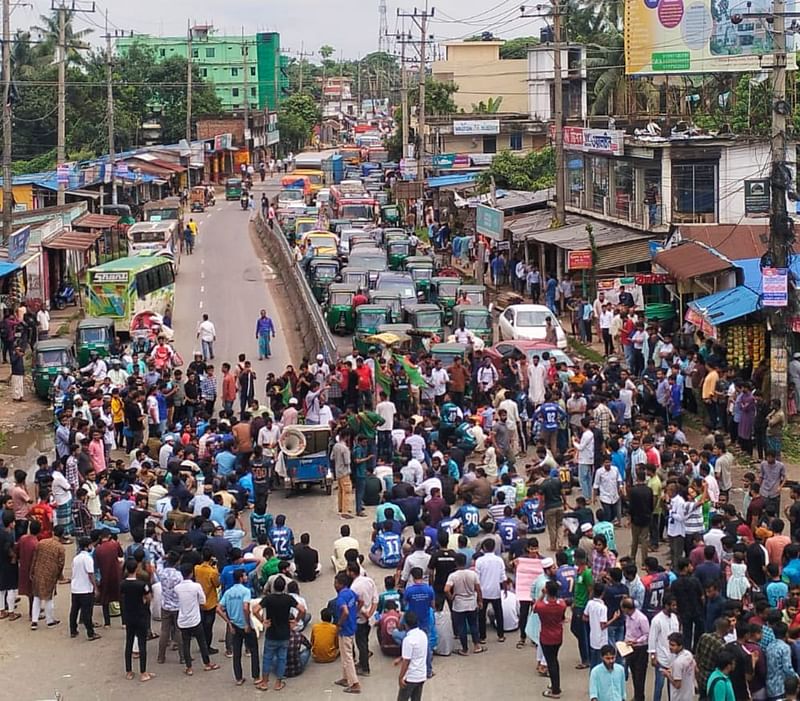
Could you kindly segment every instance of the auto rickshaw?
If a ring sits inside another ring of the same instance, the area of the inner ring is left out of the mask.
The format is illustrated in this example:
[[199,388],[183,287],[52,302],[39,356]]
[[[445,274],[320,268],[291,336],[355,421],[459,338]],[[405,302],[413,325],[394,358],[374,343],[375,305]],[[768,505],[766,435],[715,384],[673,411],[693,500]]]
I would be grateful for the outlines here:
[[397,336],[400,340],[391,345],[393,351],[403,354],[411,352],[413,339],[411,335],[413,328],[411,324],[401,323],[387,323],[379,325],[378,330],[376,335],[389,334]]
[[326,302],[328,294],[328,289],[339,274],[339,262],[334,258],[325,256],[311,258],[308,268],[308,273],[309,283],[313,294],[316,300],[321,304]]
[[391,323],[400,323],[402,318],[402,299],[399,292],[391,290],[371,290],[369,294],[370,303],[388,307],[389,309],[389,318]]
[[[444,328],[443,311],[438,305],[427,303],[425,304],[417,304],[407,305],[404,310],[404,322],[412,325],[414,331],[420,331],[430,335],[432,339],[442,339],[444,336]],[[423,349],[422,336],[414,336],[414,351]]]
[[343,229],[350,228],[351,224],[351,219],[331,219],[328,223],[328,227],[330,231],[338,235],[340,235]]
[[90,362],[90,354],[95,351],[99,357],[108,357],[110,347],[115,337],[115,324],[113,319],[106,317],[90,317],[80,321],[77,328],[76,337],[77,358],[79,366],[83,367]]
[[403,269],[405,261],[413,252],[410,240],[406,237],[401,239],[400,237],[387,240],[386,245],[390,270],[399,270]]
[[285,471],[286,498],[293,492],[304,490],[315,484],[321,485],[329,496],[332,490],[333,478],[328,450],[330,439],[330,429],[327,425],[288,425],[282,432],[278,442],[281,449],[280,457]]
[[485,285],[467,284],[458,285],[456,297],[457,301],[465,296],[468,300],[468,304],[481,305],[488,305],[488,294]]
[[430,287],[434,269],[434,262],[432,258],[425,256],[409,256],[405,262],[405,270],[410,273],[414,281],[418,296],[421,301],[428,301],[430,293]]
[[359,289],[357,285],[344,282],[338,283],[334,282],[329,286],[325,312],[327,325],[331,332],[340,335],[347,335],[353,333],[355,314],[352,305],[353,298]]
[[378,326],[388,322],[389,310],[387,306],[374,304],[365,304],[356,307],[355,314],[354,350],[362,354],[366,354],[371,345],[366,339],[377,332]]
[[469,347],[458,343],[437,343],[432,344],[429,351],[434,360],[441,360],[443,368],[449,368],[453,363],[456,357],[460,357],[465,363],[468,359],[469,351]]
[[205,186],[193,186],[190,191],[190,212],[204,212],[206,207],[207,199],[207,192]]
[[454,330],[461,327],[462,323],[466,329],[482,340],[486,346],[491,346],[493,337],[493,327],[491,313],[487,307],[480,305],[470,304],[468,305],[456,305],[453,309],[453,316],[452,325]]
[[36,344],[32,375],[35,393],[41,399],[46,400],[50,398],[53,384],[56,377],[63,367],[74,371],[77,366],[72,342],[66,338],[54,338],[52,339],[43,339]]
[[461,283],[460,277],[450,277],[436,276],[431,279],[430,288],[430,302],[438,304],[445,313],[446,318],[450,318],[452,309],[455,305],[457,296],[457,290]]
[[308,216],[298,216],[295,221],[295,239],[300,240],[307,233],[311,231],[317,230],[317,218]]
[[228,178],[225,182],[225,200],[238,200],[241,198],[242,190],[242,182],[241,178]]
[[396,225],[400,223],[400,210],[398,204],[386,204],[381,207],[381,217],[383,222],[388,225]]
[[356,266],[349,266],[342,269],[341,274],[343,283],[354,286],[358,289],[368,290],[369,284],[369,271],[367,268]]

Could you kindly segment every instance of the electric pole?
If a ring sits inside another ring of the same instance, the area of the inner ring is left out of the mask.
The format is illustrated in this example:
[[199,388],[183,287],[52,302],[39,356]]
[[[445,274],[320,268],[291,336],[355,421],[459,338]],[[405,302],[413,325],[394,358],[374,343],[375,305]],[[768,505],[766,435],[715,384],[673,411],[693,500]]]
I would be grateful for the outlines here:
[[244,28],[242,26],[242,47],[243,69],[244,110],[243,114],[244,118],[243,136],[244,146],[248,156],[248,164],[250,161],[250,139],[248,138],[249,126],[249,97],[248,56],[249,46],[245,39]]
[[[188,31],[187,38],[187,80],[186,103],[186,139],[190,152],[191,152],[192,130],[192,100],[193,66],[193,33],[191,23],[187,22]],[[186,185],[187,189],[191,188],[191,153],[187,160],[187,166],[186,173],[187,181]]]
[[[408,92],[408,76],[405,63],[406,59],[406,40],[401,41],[401,95],[402,131],[402,158],[407,158],[407,147],[409,140],[409,115]],[[400,38],[398,34],[398,42]]]
[[[562,11],[561,0],[552,0],[552,10],[550,15],[552,19],[554,80],[554,100],[553,123],[555,158],[555,187],[556,193],[555,226],[559,227],[565,224],[566,212],[565,207],[567,198],[563,134],[564,121],[563,100],[562,51]],[[539,13],[526,15],[524,5],[521,9],[521,17],[543,17]]]
[[3,103],[3,200],[2,212],[3,228],[3,242],[7,243],[11,235],[13,226],[13,186],[11,169],[12,155],[12,116],[11,83],[11,62],[10,43],[11,39],[10,26],[10,0],[3,0],[3,44],[2,49],[4,102]]
[[107,136],[108,142],[109,161],[111,190],[111,201],[114,205],[118,204],[118,195],[115,182],[116,159],[115,148],[114,96],[113,87],[113,65],[112,38],[117,38],[125,33],[117,29],[112,36],[108,27],[108,13],[106,10],[106,33],[104,37],[107,43],[106,48],[106,72],[107,94],[107,124],[108,132]]
[[417,161],[417,181],[424,182],[425,137],[426,93],[425,87],[426,81],[426,58],[428,37],[427,30],[427,21],[435,15],[435,8],[428,9],[427,2],[424,10],[414,9],[412,13],[405,13],[397,12],[398,17],[410,18],[420,31],[420,40],[418,48],[419,58],[418,76],[419,100],[417,125],[419,147],[419,151],[416,155]]

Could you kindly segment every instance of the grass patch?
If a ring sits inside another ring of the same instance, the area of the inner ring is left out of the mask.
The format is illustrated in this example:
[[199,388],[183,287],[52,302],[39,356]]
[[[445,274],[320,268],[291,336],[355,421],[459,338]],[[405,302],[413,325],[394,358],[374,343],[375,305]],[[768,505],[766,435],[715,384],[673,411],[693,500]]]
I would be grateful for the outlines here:
[[573,338],[569,338],[568,343],[572,352],[593,363],[596,363],[602,366],[606,364],[606,357],[603,355]]
[[796,426],[792,426],[784,430],[782,442],[782,461],[794,464],[800,463],[800,434],[797,433]]

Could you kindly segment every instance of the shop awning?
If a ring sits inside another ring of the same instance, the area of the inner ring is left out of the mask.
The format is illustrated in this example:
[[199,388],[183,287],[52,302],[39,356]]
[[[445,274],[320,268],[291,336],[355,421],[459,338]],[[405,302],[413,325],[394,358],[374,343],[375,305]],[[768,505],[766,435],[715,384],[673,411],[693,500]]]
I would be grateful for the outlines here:
[[88,213],[73,221],[73,227],[78,227],[86,229],[110,229],[117,225],[120,221],[120,217],[116,215],[100,214],[94,214]]
[[711,325],[716,326],[727,323],[757,311],[760,306],[759,295],[749,288],[742,286],[718,292],[689,302],[688,306],[707,320]]
[[43,241],[42,246],[49,249],[58,250],[64,250],[85,251],[89,249],[102,234],[95,231],[80,231],[62,230],[62,231],[46,241]]
[[0,278],[5,276],[15,271],[20,269],[20,265],[14,262],[6,261],[0,261]]
[[598,269],[607,270],[611,270],[649,261],[651,259],[649,239],[640,239],[607,246],[598,248]]
[[725,271],[733,268],[733,263],[713,253],[703,246],[693,242],[687,242],[658,253],[654,260],[655,264],[663,268],[673,275],[677,280],[686,281],[701,276]]
[[464,173],[466,174],[447,175],[443,176],[431,177],[426,180],[426,185],[433,188],[450,187],[473,184],[477,176],[477,173]]

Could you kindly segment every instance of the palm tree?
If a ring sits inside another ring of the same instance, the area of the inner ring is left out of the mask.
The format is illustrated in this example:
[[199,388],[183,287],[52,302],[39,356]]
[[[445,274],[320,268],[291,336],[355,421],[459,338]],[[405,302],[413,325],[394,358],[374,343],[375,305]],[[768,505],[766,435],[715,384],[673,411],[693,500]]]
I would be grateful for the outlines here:
[[28,31],[17,29],[12,39],[11,52],[12,74],[12,79],[28,79],[34,74],[40,62],[32,43],[31,33]]
[[614,114],[614,96],[620,89],[625,79],[624,66],[625,62],[623,33],[614,30],[608,34],[606,42],[602,45],[593,46],[598,55],[587,57],[586,63],[589,75],[589,81],[593,86],[593,97],[591,107],[592,114]]
[[[59,43],[59,10],[47,15],[40,15],[41,25],[33,25],[30,29],[38,35],[40,43],[38,47],[37,54],[44,60],[57,60],[57,50]],[[86,62],[80,51],[90,47],[85,39],[94,31],[88,28],[76,31],[73,26],[74,12],[70,10],[65,10],[65,27],[66,61],[67,65],[82,65]]]

